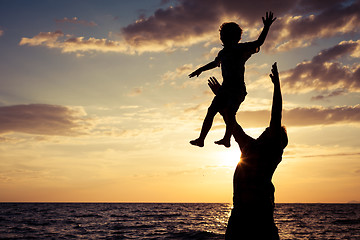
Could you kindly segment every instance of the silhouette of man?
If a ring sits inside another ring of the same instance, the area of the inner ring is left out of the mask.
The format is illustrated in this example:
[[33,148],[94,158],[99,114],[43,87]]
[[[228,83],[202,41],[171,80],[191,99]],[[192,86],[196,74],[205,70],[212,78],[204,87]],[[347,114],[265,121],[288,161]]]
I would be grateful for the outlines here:
[[[278,230],[274,222],[273,216],[274,206],[274,193],[275,189],[272,183],[272,177],[277,166],[282,160],[283,149],[287,146],[288,140],[285,127],[281,126],[282,110],[282,99],[279,76],[276,63],[274,63],[272,68],[270,76],[274,86],[273,99],[270,125],[256,140],[246,134],[238,123],[234,124],[233,135],[241,150],[241,159],[236,168],[233,180],[233,209],[228,224],[225,237],[226,240],[240,239],[263,240],[274,240],[279,239]],[[210,78],[209,85],[215,94],[220,85],[215,78]]]

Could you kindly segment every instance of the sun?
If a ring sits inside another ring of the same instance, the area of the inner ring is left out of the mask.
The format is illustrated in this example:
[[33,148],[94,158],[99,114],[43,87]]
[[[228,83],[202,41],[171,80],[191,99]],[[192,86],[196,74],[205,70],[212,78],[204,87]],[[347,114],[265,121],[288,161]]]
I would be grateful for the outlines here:
[[221,162],[221,165],[229,167],[236,167],[236,166],[240,160],[241,151],[240,150],[237,146],[233,146],[231,147],[223,150],[218,153],[219,154],[219,158]]

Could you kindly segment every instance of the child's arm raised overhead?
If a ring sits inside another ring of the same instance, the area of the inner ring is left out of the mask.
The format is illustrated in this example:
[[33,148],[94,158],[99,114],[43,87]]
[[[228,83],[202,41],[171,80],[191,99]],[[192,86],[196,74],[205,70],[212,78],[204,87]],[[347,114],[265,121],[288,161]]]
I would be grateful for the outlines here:
[[196,76],[198,77],[203,71],[209,70],[219,66],[219,62],[215,59],[215,60],[199,68],[190,74],[189,75],[190,78]]
[[270,10],[270,12],[266,12],[266,18],[262,17],[263,22],[264,26],[264,27],[261,33],[256,41],[255,41],[258,47],[259,47],[263,44],[265,40],[271,25],[276,19],[276,17],[274,18],[273,14]]

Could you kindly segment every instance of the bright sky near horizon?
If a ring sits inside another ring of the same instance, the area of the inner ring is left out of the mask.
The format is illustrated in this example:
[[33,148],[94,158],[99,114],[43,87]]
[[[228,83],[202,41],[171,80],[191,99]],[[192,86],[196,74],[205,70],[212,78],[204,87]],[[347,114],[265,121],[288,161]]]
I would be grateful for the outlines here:
[[252,56],[246,64],[245,78],[248,94],[237,115],[239,122],[248,134],[256,138],[268,126],[272,96],[272,84],[268,75],[273,62],[278,62],[284,102],[283,122],[289,133],[289,144],[274,177],[277,202],[339,202],[360,201],[360,0],[343,1],[333,0],[320,1],[256,0],[251,1],[213,0],[101,0],[54,1],[0,0],[0,202],[40,201],[127,202],[232,202],[232,174],[240,157],[240,152],[234,140],[230,149],[213,144],[224,134],[224,123],[218,116],[203,148],[191,147],[189,140],[196,138],[209,105],[213,97],[207,86],[208,77],[215,76],[221,79],[220,68],[205,72],[197,78],[188,79],[188,74],[200,66],[212,61],[221,48],[218,29],[223,21],[236,21],[243,29],[242,42],[256,40],[263,26],[261,18],[269,9],[277,17],[260,52]]

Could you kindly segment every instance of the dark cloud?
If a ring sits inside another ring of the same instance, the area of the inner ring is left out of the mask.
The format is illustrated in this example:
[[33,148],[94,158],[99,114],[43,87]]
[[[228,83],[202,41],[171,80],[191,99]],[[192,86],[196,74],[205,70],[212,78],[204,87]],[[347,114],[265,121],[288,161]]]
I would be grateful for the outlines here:
[[339,89],[341,90],[336,90],[332,92],[326,94],[322,94],[312,97],[311,100],[325,100],[329,98],[343,95],[347,93],[347,91],[343,89]]
[[14,132],[18,132],[31,134],[46,135],[75,136],[85,134],[91,125],[91,120],[86,117],[86,113],[80,108],[73,108],[57,105],[35,104],[31,104],[27,105],[17,105],[0,107],[0,134]]
[[122,33],[127,43],[134,47],[143,47],[157,45],[161,45],[168,48],[187,46],[197,42],[206,41],[210,41],[209,36],[214,36],[219,26],[224,19],[232,19],[238,21],[246,28],[258,26],[261,22],[261,17],[269,10],[273,11],[279,18],[273,26],[265,49],[271,49],[277,47],[281,50],[285,50],[295,47],[305,46],[317,38],[333,36],[338,34],[355,32],[359,29],[360,11],[360,4],[358,0],[353,2],[336,0],[324,1],[312,1],[308,0],[300,1],[292,1],[282,0],[272,1],[260,0],[248,1],[218,0],[179,0],[176,6],[165,9],[159,9],[151,16],[147,18],[142,17],[134,23],[127,26],[122,29]]
[[330,0],[315,0],[317,1],[311,0],[301,0],[297,2],[296,8],[297,12],[301,13],[305,13],[311,11],[318,11],[324,9],[324,6],[335,6],[339,5],[341,6],[343,2],[350,2],[348,1]]
[[344,41],[333,47],[323,50],[310,61],[305,61],[299,64],[294,68],[284,72],[283,74],[282,81],[283,85],[286,90],[294,91],[298,92],[299,91],[324,90],[334,89],[352,92],[360,90],[360,64],[355,64],[351,66],[344,65],[336,61],[340,58],[350,56],[358,58],[360,57],[359,53],[360,47],[360,40],[356,41]]
[[[360,28],[359,24],[360,18],[360,1],[355,1],[351,4],[345,5],[343,1],[300,1],[297,7],[294,11],[287,13],[276,22],[271,29],[271,33],[264,48],[270,50],[276,49],[281,51],[285,51],[293,48],[307,46],[311,45],[316,39],[336,36],[358,32]],[[298,12],[302,15],[297,15]]]
[[[44,46],[51,48],[59,48],[66,52],[84,52],[88,51],[115,52],[130,54],[148,52],[173,51],[180,48],[186,48],[198,43],[211,43],[219,39],[218,28],[223,21],[237,21],[244,30],[245,35],[251,36],[250,40],[255,40],[262,23],[261,17],[265,15],[265,11],[273,11],[278,19],[272,26],[268,37],[263,47],[264,51],[286,51],[290,49],[312,45],[318,39],[356,33],[360,30],[360,0],[350,1],[336,0],[322,1],[300,0],[296,1],[280,0],[269,1],[265,0],[241,1],[225,0],[179,0],[171,7],[158,9],[150,16],[141,15],[137,21],[122,28],[121,33],[122,41],[113,41],[106,39],[99,39],[91,38],[87,40],[82,37],[74,37],[64,41],[57,39],[65,35],[46,33],[42,33],[32,38],[23,38],[19,45]],[[63,23],[67,22],[92,26],[95,22],[89,22],[75,18],[66,18],[55,21]],[[162,3],[169,4],[168,0]]]
[[323,125],[336,124],[356,123],[360,123],[360,105],[353,106],[355,107],[349,106],[329,108],[297,108],[286,111],[284,111],[284,123],[288,125],[295,126]]
[[[360,124],[360,105],[353,106],[355,107],[349,106],[329,108],[318,108],[314,107],[310,108],[296,108],[283,111],[283,123],[287,126],[308,126],[319,125],[342,124],[346,124],[351,123]],[[270,111],[240,111],[238,114],[238,120],[241,125],[246,128],[253,127],[262,127],[268,125],[270,120]]]
[[217,26],[221,16],[223,10],[220,6],[219,1],[208,1],[208,2],[200,0],[201,1],[179,1],[180,5],[165,9],[159,9],[151,16],[147,18],[142,17],[134,23],[127,26],[122,29],[122,33],[126,42],[132,46],[139,47],[146,46],[161,45],[169,49],[170,49],[174,46],[179,46],[183,45],[187,46],[201,39],[203,41],[208,34],[214,31],[214,26]]

